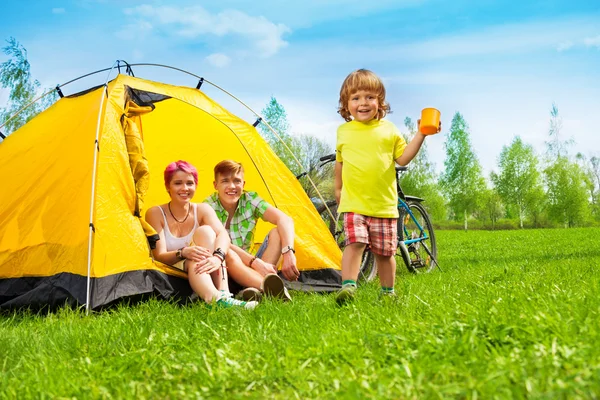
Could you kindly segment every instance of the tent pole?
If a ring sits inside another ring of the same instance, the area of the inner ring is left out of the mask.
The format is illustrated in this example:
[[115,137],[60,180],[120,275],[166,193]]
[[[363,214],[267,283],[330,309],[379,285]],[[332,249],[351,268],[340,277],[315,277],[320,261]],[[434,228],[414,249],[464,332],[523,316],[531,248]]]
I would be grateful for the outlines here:
[[95,189],[97,169],[97,163],[99,150],[99,135],[103,112],[102,114],[105,98],[108,98],[108,82],[112,71],[118,63],[118,59],[109,71],[104,86],[104,90],[101,97],[99,110],[98,113],[97,123],[94,146],[94,153],[92,175],[91,200],[90,203],[89,229],[88,242],[87,269],[86,303],[86,315],[89,315],[91,298],[91,273],[92,251],[92,245],[93,235],[95,232],[95,228],[93,222],[94,211]]
[[97,161],[99,150],[99,135],[104,99],[108,96],[107,85],[105,84],[103,93],[102,93],[98,115],[96,132],[94,146],[94,153],[92,175],[91,200],[90,205],[89,228],[88,244],[87,267],[86,305],[86,314],[89,314],[91,295],[91,272],[92,250],[93,233],[95,232],[95,228],[93,222],[94,209],[95,189],[97,169]]

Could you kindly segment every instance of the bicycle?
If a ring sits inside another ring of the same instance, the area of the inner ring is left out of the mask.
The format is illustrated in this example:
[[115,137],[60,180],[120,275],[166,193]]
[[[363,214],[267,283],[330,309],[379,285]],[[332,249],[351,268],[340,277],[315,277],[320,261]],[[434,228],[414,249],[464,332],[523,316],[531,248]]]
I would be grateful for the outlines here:
[[[406,166],[396,166],[399,219],[398,220],[398,246],[397,254],[401,257],[409,272],[414,273],[431,272],[436,266],[442,271],[437,261],[437,245],[431,219],[422,204],[424,199],[415,196],[405,195],[400,184],[400,174],[408,170]],[[337,212],[337,204],[334,200],[330,200],[317,206],[317,210],[328,226],[330,231],[341,249],[344,241],[343,220]],[[359,280],[370,281],[376,276],[377,270],[373,254],[367,248],[363,254],[360,267]],[[335,153],[320,158],[318,169],[335,160]]]

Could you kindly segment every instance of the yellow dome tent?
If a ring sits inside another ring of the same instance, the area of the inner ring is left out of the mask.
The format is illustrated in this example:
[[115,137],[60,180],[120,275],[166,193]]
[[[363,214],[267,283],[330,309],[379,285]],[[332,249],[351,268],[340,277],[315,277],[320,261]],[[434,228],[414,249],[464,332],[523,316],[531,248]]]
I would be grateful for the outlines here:
[[[143,217],[147,207],[169,201],[163,182],[163,171],[168,163],[181,159],[192,163],[199,171],[199,182],[194,201],[200,202],[213,192],[213,166],[222,159],[233,159],[242,163],[246,172],[246,189],[256,191],[266,200],[294,218],[298,266],[301,271],[300,289],[333,289],[339,285],[340,250],[296,178],[274,153],[252,125],[233,115],[196,88],[173,86],[120,74],[107,84],[61,99],[0,143],[0,308],[54,308],[66,303],[97,309],[124,298],[142,298],[149,295],[184,299],[192,293],[184,273],[152,259],[147,235],[152,236],[152,229],[144,224]],[[261,240],[271,227],[260,221],[256,238]]]

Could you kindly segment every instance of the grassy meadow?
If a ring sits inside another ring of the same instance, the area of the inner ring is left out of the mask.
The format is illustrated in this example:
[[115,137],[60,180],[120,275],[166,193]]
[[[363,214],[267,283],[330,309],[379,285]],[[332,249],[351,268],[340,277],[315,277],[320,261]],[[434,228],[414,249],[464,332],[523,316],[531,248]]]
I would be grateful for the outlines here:
[[379,299],[377,281],[361,287],[355,303],[337,308],[332,295],[295,293],[292,304],[268,300],[254,311],[210,309],[202,304],[182,306],[155,300],[132,306],[123,306],[88,316],[76,310],[65,309],[46,316],[17,313],[0,315],[0,398],[159,399],[204,398],[231,399],[241,398],[312,399],[347,398],[397,399],[464,398],[474,399],[549,398],[600,398],[600,228],[508,231],[439,231],[439,259],[444,271],[412,276],[399,264],[396,300]]

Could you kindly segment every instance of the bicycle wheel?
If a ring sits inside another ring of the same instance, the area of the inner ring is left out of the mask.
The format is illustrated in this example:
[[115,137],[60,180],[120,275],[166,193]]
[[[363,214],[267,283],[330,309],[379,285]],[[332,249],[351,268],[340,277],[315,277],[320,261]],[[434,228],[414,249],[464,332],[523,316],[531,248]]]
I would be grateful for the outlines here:
[[328,227],[331,233],[335,238],[336,232],[336,226],[338,217],[337,210],[338,205],[335,200],[327,201],[326,205],[322,205],[317,208],[317,211],[321,217]]
[[[410,199],[407,204],[414,218],[410,214],[405,211],[401,214],[401,219],[399,222],[399,252],[409,271],[413,273],[420,273],[429,272],[435,268],[437,261],[437,247],[433,227],[429,215],[421,203]],[[421,239],[407,244],[406,241]]]
[[[377,274],[377,268],[376,268],[374,255],[366,248],[362,255],[359,272],[358,281],[361,282],[368,282],[374,279]],[[334,236],[339,247],[343,249],[344,245],[345,237],[343,226],[343,217],[341,214],[337,216],[335,227],[335,232]]]

